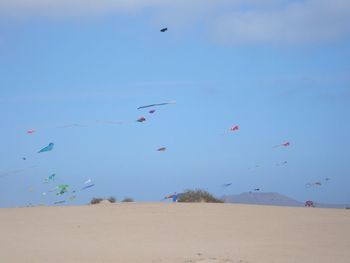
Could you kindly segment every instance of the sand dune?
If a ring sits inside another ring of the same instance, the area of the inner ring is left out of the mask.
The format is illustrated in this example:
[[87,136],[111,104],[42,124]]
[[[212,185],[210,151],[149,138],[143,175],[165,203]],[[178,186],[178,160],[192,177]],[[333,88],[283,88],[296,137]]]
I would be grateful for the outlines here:
[[220,204],[194,204],[134,203],[123,203],[73,207],[48,207],[0,209],[0,248],[1,262],[11,263],[16,262],[27,263],[70,262],[74,263],[105,262],[119,262],[123,263],[134,262],[203,263],[236,262],[245,263],[317,262],[345,262],[350,262],[350,210],[299,208]]

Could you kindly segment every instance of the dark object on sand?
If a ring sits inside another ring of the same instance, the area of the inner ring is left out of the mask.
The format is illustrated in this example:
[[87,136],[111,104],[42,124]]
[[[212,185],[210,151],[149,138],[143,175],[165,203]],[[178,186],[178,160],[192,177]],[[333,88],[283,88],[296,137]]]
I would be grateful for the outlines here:
[[129,197],[127,197],[123,199],[122,202],[134,202],[134,199]]
[[309,200],[305,202],[305,207],[315,207],[315,205],[313,201]]
[[114,203],[118,200],[114,197],[112,196],[107,199],[110,203]]
[[90,202],[90,204],[97,204],[103,201],[103,198],[93,198]]

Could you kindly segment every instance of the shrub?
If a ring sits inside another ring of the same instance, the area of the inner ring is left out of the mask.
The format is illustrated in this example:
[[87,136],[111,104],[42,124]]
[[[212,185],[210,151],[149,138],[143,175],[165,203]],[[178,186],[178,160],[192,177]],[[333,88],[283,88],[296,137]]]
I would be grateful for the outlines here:
[[135,201],[131,198],[127,197],[123,199],[122,202],[133,202]]
[[216,199],[213,195],[206,191],[201,189],[198,189],[194,190],[187,190],[183,193],[178,195],[178,202],[197,202],[216,203],[224,203],[222,202],[224,201],[217,198]]
[[92,201],[91,199],[90,204],[97,204],[101,202],[102,200],[103,202],[103,198],[92,198]]
[[107,199],[110,203],[115,203],[117,201],[115,197],[112,196]]

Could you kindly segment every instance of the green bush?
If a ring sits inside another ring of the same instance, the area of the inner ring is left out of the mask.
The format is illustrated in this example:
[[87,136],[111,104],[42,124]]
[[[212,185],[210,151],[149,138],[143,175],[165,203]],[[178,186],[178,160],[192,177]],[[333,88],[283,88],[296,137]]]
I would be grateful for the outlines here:
[[123,199],[122,202],[133,202],[135,201],[131,198],[127,197]]
[[107,199],[110,203],[114,203],[118,200],[114,197],[112,196]]
[[92,198],[92,201],[91,199],[90,204],[97,204],[104,200],[103,198]]
[[206,191],[201,189],[198,189],[194,190],[187,190],[183,193],[178,196],[178,202],[196,202],[215,203],[224,203],[222,202],[224,201],[217,198],[216,199],[213,195]]

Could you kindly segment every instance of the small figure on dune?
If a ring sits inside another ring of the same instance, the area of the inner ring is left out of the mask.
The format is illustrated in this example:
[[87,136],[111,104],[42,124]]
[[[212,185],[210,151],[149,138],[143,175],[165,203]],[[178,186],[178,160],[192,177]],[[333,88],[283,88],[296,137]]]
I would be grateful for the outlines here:
[[176,191],[174,194],[169,195],[163,198],[166,199],[172,199],[173,202],[177,202],[178,200],[179,193],[178,195]]
[[305,207],[315,207],[315,205],[313,201],[309,200],[305,202]]

